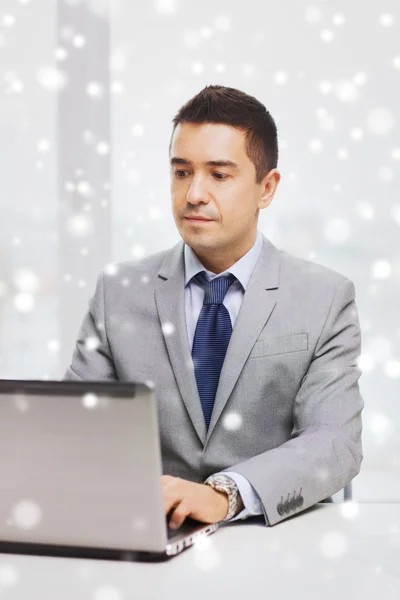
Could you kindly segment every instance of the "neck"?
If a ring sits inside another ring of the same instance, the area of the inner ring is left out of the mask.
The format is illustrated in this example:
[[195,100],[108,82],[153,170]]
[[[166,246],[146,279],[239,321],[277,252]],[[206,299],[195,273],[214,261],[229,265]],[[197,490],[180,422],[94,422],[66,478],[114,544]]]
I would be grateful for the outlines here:
[[253,246],[255,242],[257,234],[256,230],[251,238],[246,240],[246,242],[239,246],[224,248],[203,252],[192,248],[196,255],[207,270],[213,273],[218,274],[227,270],[248,252]]

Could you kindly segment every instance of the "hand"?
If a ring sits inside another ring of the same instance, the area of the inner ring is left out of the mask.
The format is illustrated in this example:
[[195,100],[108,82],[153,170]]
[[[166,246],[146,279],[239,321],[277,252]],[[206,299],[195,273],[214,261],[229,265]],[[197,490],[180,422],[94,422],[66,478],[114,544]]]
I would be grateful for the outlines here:
[[216,523],[223,520],[227,515],[229,507],[229,499],[227,494],[220,492],[205,484],[201,484],[168,475],[163,475],[162,480],[165,512],[166,516],[174,506],[175,508],[169,522],[169,526],[176,529],[182,525],[186,517],[189,517],[205,523]]

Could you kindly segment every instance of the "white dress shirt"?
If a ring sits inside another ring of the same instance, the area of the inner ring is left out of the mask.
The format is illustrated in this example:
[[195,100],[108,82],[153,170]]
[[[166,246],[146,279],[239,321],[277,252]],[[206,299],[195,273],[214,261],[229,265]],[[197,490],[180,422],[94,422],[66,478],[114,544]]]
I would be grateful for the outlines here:
[[[205,271],[210,279],[223,276],[230,272],[236,277],[236,281],[229,287],[223,302],[229,313],[233,330],[242,303],[244,294],[251,275],[261,254],[263,243],[261,234],[258,229],[256,240],[252,248],[226,271],[217,275],[207,270],[202,264],[189,245],[184,244],[185,278],[185,288],[184,292],[186,321],[189,343],[189,347],[192,348],[196,326],[203,305],[204,293],[203,287],[195,281],[190,281],[198,272]],[[245,508],[235,517],[231,521],[245,518],[251,515],[258,515],[263,513],[260,497],[249,482],[243,475],[230,471],[223,472],[234,480],[239,490]]]

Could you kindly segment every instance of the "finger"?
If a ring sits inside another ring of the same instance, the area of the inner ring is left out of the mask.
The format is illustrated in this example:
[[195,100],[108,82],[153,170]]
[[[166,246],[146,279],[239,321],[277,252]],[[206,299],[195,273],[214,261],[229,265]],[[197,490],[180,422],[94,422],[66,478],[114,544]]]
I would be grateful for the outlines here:
[[169,523],[169,527],[173,529],[178,529],[183,523],[190,512],[186,505],[182,501],[173,512],[170,519]]
[[166,486],[170,486],[172,484],[176,484],[179,480],[180,482],[180,478],[168,475],[166,476],[162,476],[162,485],[164,489]]
[[176,478],[170,475],[163,475],[162,478],[162,483],[163,485],[169,482],[174,479]]
[[170,512],[170,511],[178,506],[182,499],[183,498],[179,498],[176,496],[168,496],[164,498],[164,512],[167,517]]
[[163,498],[164,502],[165,514],[167,514],[172,508],[177,506],[183,499],[183,494],[181,489],[176,484],[175,478],[165,484],[163,490]]

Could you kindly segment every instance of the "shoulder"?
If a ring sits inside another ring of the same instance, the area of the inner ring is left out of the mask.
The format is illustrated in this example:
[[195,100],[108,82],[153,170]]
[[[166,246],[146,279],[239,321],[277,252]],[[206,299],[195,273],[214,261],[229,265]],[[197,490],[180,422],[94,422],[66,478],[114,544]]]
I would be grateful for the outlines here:
[[157,277],[159,271],[171,249],[167,249],[150,255],[138,260],[130,260],[119,262],[110,263],[103,268],[100,275],[108,285],[112,285],[113,281],[121,282],[125,280],[133,281],[139,277],[149,280]]
[[336,270],[316,262],[297,256],[285,251],[280,250],[281,264],[281,276],[284,281],[288,279],[294,281],[298,281],[305,285],[310,284],[321,286],[329,286],[336,287],[346,282],[352,283],[348,277]]
[[334,269],[310,260],[299,257],[285,251],[280,251],[280,275],[279,284],[283,294],[302,301],[311,306],[330,306],[336,298],[339,303],[346,302],[354,299],[356,294],[353,281],[345,275]]

